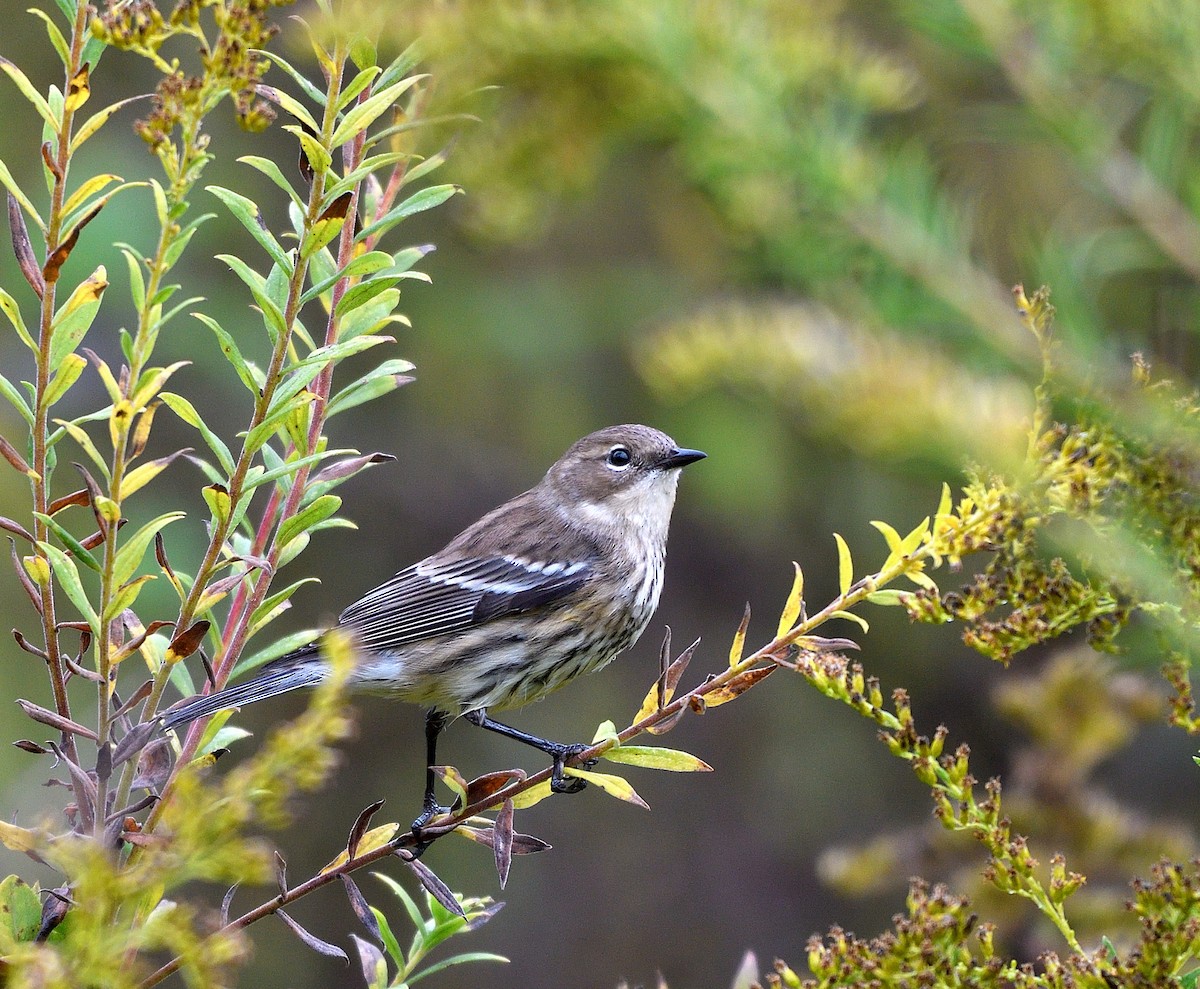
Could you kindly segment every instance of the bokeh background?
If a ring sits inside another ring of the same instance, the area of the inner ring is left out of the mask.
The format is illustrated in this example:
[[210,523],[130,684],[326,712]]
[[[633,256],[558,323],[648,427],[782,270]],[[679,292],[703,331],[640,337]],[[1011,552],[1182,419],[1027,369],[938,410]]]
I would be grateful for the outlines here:
[[[654,676],[663,625],[680,645],[702,638],[689,679],[720,669],[746,601],[754,608],[750,643],[768,639],[800,560],[812,605],[836,594],[836,530],[866,569],[887,555],[870,519],[912,528],[970,463],[1009,467],[1042,367],[1007,294],[1014,283],[1052,286],[1065,375],[1115,392],[1128,378],[1128,354],[1143,350],[1159,373],[1189,379],[1195,370],[1200,10],[1194,2],[1128,4],[1117,0],[708,0],[413,3],[375,0],[381,52],[398,51],[420,36],[436,83],[425,150],[454,145],[440,180],[461,183],[466,194],[405,223],[405,240],[438,246],[423,265],[433,284],[408,283],[397,353],[415,362],[417,382],[332,424],[333,443],[397,456],[345,486],[346,510],[360,528],[321,533],[298,565],[323,581],[298,593],[277,634],[332,620],[343,605],[529,484],[579,435],[611,422],[646,421],[709,453],[682,481],[661,608],[646,638],[617,664],[510,718],[520,728],[559,739],[586,739],[604,718],[627,724]],[[746,949],[802,965],[806,938],[836,922],[865,935],[887,927],[912,873],[969,886],[984,862],[970,843],[936,838],[926,791],[876,740],[871,726],[782,672],[734,704],[684,722],[664,741],[702,756],[717,772],[697,777],[630,770],[649,814],[594,791],[541,803],[517,823],[555,845],[549,854],[518,859],[502,895],[486,851],[450,838],[430,849],[426,861],[455,889],[506,899],[507,909],[458,947],[506,953],[510,966],[453,968],[428,983],[445,987],[652,984],[660,971],[672,986],[727,986]],[[873,609],[863,641],[861,661],[890,687],[908,686],[919,722],[971,743],[977,777],[1020,773],[1033,733],[995,694],[1068,651],[1090,665],[1081,641],[1022,658],[1007,673],[963,646],[953,628],[912,627],[897,609]],[[336,777],[285,832],[273,835],[297,877],[331,859],[361,806],[384,797],[383,820],[411,818],[422,784],[421,712],[367,697]],[[1105,748],[1088,784],[1146,824],[1109,893],[1168,850],[1189,852],[1198,802],[1188,740],[1130,715],[1122,747]],[[89,344],[114,363],[127,275],[112,241],[146,244],[153,228],[150,198],[135,191],[100,216],[66,270],[70,280],[105,262],[114,283]],[[248,414],[207,330],[181,317],[158,356],[193,361],[178,385],[231,437]],[[226,327],[258,325],[240,287],[213,254],[255,250],[243,231],[223,216],[194,238],[182,280]],[[358,986],[358,974],[306,951],[280,926],[260,925],[247,986]],[[278,219],[278,190],[234,159],[251,152],[291,163],[295,147],[278,128],[250,137],[216,114],[209,181],[236,187]],[[3,813],[30,821],[55,803],[32,756],[0,749]],[[456,724],[440,755],[469,774],[539,761],[503,741]],[[181,460],[145,516],[183,503],[196,517],[171,529],[173,560],[201,547],[201,474]],[[12,111],[0,133],[0,155],[27,189],[37,187],[38,130],[32,113],[1,88]],[[129,130],[134,112],[91,142],[85,162],[130,179],[153,172],[153,161]],[[40,23],[13,10],[0,33],[0,48],[42,86],[54,81]],[[1105,664],[1130,697],[1153,704],[1156,653],[1141,643]],[[109,54],[93,84],[106,101],[151,89],[154,74]],[[354,917],[332,891],[295,911],[320,936],[345,944]],[[5,695],[46,702],[40,671],[11,643],[0,658]],[[1007,943],[1022,958],[1061,944],[1013,906]],[[29,626],[32,613],[12,578],[0,581],[0,612],[8,626]],[[0,513],[20,517],[28,502],[20,477],[0,471]],[[303,703],[287,697],[241,716],[258,733]],[[31,727],[12,704],[0,705],[0,736],[27,737]],[[303,34],[280,14],[282,52],[304,64]],[[12,378],[23,374],[20,343],[0,334],[0,363]],[[154,434],[164,449],[194,441],[162,416]],[[101,402],[95,380],[72,395],[82,410]],[[1043,862],[1062,836],[1031,833]],[[23,290],[13,261],[1,257],[0,279]],[[382,887],[362,879],[373,903],[387,903]],[[19,425],[2,407],[0,432]]]

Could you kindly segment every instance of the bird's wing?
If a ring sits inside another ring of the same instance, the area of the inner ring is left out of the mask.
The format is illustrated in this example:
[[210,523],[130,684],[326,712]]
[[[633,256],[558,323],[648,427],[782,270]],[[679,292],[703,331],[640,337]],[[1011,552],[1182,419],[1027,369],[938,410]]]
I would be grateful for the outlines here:
[[591,577],[591,566],[582,562],[539,562],[504,556],[481,558],[442,559],[434,557],[410,566],[348,607],[340,617],[340,624],[349,627],[367,649],[392,649],[405,643],[460,630],[507,615],[528,611],[556,600],[580,588]]

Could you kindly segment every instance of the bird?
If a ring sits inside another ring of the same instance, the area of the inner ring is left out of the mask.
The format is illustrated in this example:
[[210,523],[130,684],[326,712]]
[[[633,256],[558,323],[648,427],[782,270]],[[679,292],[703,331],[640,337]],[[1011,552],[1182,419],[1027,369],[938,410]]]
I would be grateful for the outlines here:
[[[562,794],[582,789],[583,780],[563,774],[565,761],[588,746],[552,742],[492,719],[489,712],[516,708],[540,699],[579,676],[604,667],[638,640],[657,608],[662,588],[667,538],[681,469],[707,456],[699,450],[680,447],[667,434],[646,425],[627,424],[598,429],[574,443],[533,487],[489,512],[432,555],[405,568],[349,605],[340,615],[336,628],[350,636],[355,657],[347,685],[425,706],[426,782],[421,815],[412,823],[415,835],[441,808],[435,798],[436,745],[439,734],[457,717],[538,749],[552,758],[551,789]],[[178,703],[161,715],[162,730],[171,730],[215,713],[321,683],[329,674],[319,638],[267,664],[250,680]]]

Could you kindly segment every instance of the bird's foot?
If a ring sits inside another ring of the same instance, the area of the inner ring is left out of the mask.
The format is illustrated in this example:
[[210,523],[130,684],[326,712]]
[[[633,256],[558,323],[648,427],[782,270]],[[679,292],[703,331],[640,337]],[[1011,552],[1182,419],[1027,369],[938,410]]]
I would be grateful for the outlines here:
[[413,857],[418,858],[429,846],[437,836],[433,835],[426,835],[425,828],[433,818],[451,812],[451,808],[440,805],[433,799],[432,795],[427,795],[423,803],[422,810],[418,817],[412,822],[411,832],[417,843],[412,850]]
[[[591,744],[583,743],[577,743],[568,745],[556,745],[549,753],[553,759],[553,770],[551,780],[551,791],[557,793],[577,793],[586,788],[586,781],[578,777],[566,775],[564,771],[565,762],[572,757],[590,748]],[[584,768],[589,769],[597,764],[598,760],[591,759],[579,764]]]

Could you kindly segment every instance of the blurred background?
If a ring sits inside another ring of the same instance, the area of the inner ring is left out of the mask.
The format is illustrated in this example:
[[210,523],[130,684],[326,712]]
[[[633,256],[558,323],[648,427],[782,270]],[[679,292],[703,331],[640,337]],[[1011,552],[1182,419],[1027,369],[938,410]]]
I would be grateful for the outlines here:
[[[811,610],[837,593],[836,530],[847,539],[863,572],[887,555],[869,520],[882,518],[905,532],[936,507],[942,481],[957,486],[968,463],[1006,469],[1020,453],[1041,361],[1012,307],[1011,285],[1052,287],[1063,375],[1119,399],[1136,349],[1165,377],[1193,378],[1200,250],[1198,157],[1200,4],[1100,0],[626,0],[428,3],[375,1],[383,57],[421,38],[436,85],[423,151],[454,145],[440,176],[467,193],[401,227],[406,242],[438,247],[422,264],[433,284],[407,283],[397,354],[416,363],[416,383],[332,422],[332,443],[397,456],[342,490],[357,531],[322,532],[295,566],[323,581],[298,593],[274,634],[332,621],[345,604],[535,480],[576,437],[611,422],[646,421],[710,455],[682,480],[661,608],[645,638],[615,665],[510,718],[519,728],[562,740],[588,739],[604,718],[627,725],[653,678],[664,624],[678,647],[703,638],[685,684],[722,668],[745,602],[752,603],[751,646],[770,638],[799,560]],[[517,826],[553,843],[551,853],[518,859],[502,895],[487,850],[450,838],[433,846],[426,861],[455,889],[508,901],[493,922],[455,947],[505,953],[509,967],[466,966],[434,976],[429,985],[614,987],[618,982],[726,986],[746,949],[802,965],[807,937],[837,923],[866,936],[888,926],[914,873],[978,896],[983,856],[971,842],[938,834],[926,790],[876,741],[873,726],[782,672],[729,707],[684,720],[663,742],[698,754],[717,770],[701,777],[629,770],[649,814],[592,790],[520,813]],[[1077,782],[1120,834],[1119,846],[1082,843],[1053,819],[1017,818],[1043,863],[1058,849],[1094,882],[1084,906],[1101,916],[1161,854],[1191,854],[1197,802],[1191,742],[1157,722],[1156,651],[1142,642],[1102,662],[1074,639],[1002,669],[963,646],[953,627],[910,626],[900,609],[870,609],[868,636],[846,624],[827,633],[859,637],[867,671],[910,691],[919,725],[971,744],[976,777],[1003,776],[1016,793],[1037,791],[1049,701],[1098,704],[1112,727]],[[419,710],[364,697],[337,776],[276,841],[298,877],[332,859],[361,806],[386,798],[379,820],[411,820],[423,785]],[[146,245],[154,224],[149,195],[134,191],[96,220],[64,276],[76,280],[104,262],[113,284],[88,343],[115,364],[128,279],[113,240]],[[194,361],[176,383],[232,437],[250,413],[206,329],[182,316],[157,356]],[[258,325],[239,284],[211,256],[231,248],[257,257],[250,238],[224,215],[193,239],[183,283],[225,326]],[[257,199],[269,223],[283,215],[278,190],[235,158],[253,152],[290,164],[295,144],[278,128],[250,137],[217,113],[209,180]],[[311,953],[269,922],[257,931],[247,986],[359,985],[357,973]],[[455,724],[438,754],[468,775],[540,761],[503,740]],[[200,552],[202,475],[179,460],[145,516],[182,504],[195,516],[170,531],[173,561]],[[28,823],[45,813],[44,765],[9,747],[0,751],[4,812]],[[155,171],[126,114],[88,145],[85,164],[132,179]],[[29,191],[40,183],[35,115],[21,107],[0,132],[0,156]],[[56,80],[40,23],[12,16],[0,42],[41,88]],[[92,84],[105,101],[150,90],[157,80],[133,59],[108,54]],[[1007,920],[1005,945],[1023,960],[1060,943],[1016,903],[988,903]],[[356,923],[342,898],[330,891],[295,910],[314,933],[344,945]],[[13,644],[3,649],[4,693],[46,703],[44,677]],[[0,582],[0,614],[14,627],[34,622],[12,578]],[[20,477],[0,471],[0,513],[20,518],[28,503]],[[303,704],[286,697],[240,716],[257,733]],[[303,33],[281,13],[280,51],[305,64]],[[0,363],[13,379],[25,373],[19,342],[0,334]],[[2,737],[27,737],[31,726],[12,704],[0,705]],[[154,434],[164,450],[195,440],[164,416]],[[102,402],[99,381],[85,379],[72,395],[81,410]],[[383,886],[362,878],[369,899],[387,907]],[[6,251],[0,278],[24,289]],[[0,430],[11,436],[19,424],[5,405]],[[196,209],[220,211],[202,192]]]

